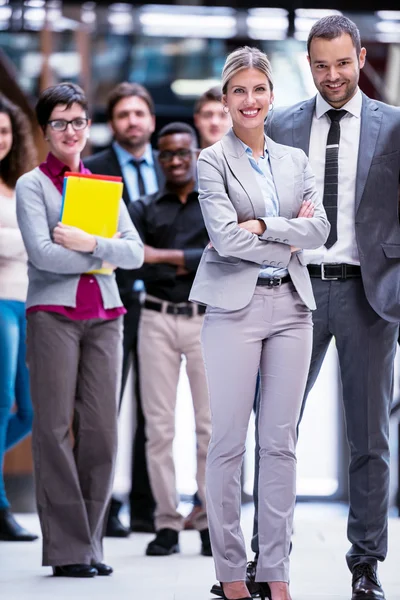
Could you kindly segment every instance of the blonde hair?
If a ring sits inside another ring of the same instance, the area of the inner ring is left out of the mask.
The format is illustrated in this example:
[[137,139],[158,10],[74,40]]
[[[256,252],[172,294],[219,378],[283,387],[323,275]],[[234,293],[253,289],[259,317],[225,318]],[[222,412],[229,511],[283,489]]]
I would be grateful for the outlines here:
[[227,88],[230,80],[240,71],[244,69],[251,68],[257,69],[265,75],[268,79],[271,91],[273,90],[272,71],[270,62],[266,54],[254,47],[245,46],[237,49],[228,55],[225,62],[222,73],[222,90],[223,94],[227,94]]

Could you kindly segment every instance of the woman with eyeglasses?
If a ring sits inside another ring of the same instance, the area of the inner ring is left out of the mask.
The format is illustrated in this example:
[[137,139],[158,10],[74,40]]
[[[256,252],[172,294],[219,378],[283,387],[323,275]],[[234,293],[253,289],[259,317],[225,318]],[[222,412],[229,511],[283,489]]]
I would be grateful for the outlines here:
[[[18,178],[33,167],[35,162],[35,149],[29,121],[22,111],[0,93],[0,541],[32,541],[39,537],[23,529],[16,521],[10,509],[3,478],[3,460],[5,453],[30,433],[32,425],[32,406],[29,388],[29,376],[26,364],[26,349],[25,345],[26,331],[25,303],[28,284],[27,271],[27,258],[21,234],[18,228],[16,214],[15,185]],[[16,410],[12,410],[14,403]]]
[[18,221],[28,254],[27,351],[31,380],[31,391],[35,414],[33,424],[33,448],[38,512],[43,536],[43,565],[51,566],[55,576],[86,577],[111,574],[112,568],[102,562],[103,523],[111,492],[117,441],[117,404],[122,363],[122,316],[125,312],[120,299],[114,275],[89,274],[104,265],[132,269],[140,267],[143,261],[143,246],[121,199],[118,229],[119,233],[111,239],[91,235],[78,228],[59,223],[65,171],[88,173],[81,161],[80,155],[87,141],[90,123],[86,97],[78,85],[63,83],[47,89],[40,95],[36,108],[37,119],[47,141],[50,152],[42,164],[19,179],[16,188]]

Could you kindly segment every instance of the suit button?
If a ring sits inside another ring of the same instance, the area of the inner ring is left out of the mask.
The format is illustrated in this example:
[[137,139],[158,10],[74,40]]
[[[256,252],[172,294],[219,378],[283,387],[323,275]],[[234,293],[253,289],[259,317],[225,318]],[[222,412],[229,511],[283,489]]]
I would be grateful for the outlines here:
[[276,243],[277,242],[280,242],[280,238],[275,238]]
[[278,262],[277,266],[282,266],[282,263],[280,262]]
[[271,261],[269,264],[272,266],[275,266],[276,264],[276,262],[275,261]]
[[273,237],[269,237],[268,236],[267,241],[273,241]]
[[284,243],[288,243],[288,239],[284,239],[283,242]]

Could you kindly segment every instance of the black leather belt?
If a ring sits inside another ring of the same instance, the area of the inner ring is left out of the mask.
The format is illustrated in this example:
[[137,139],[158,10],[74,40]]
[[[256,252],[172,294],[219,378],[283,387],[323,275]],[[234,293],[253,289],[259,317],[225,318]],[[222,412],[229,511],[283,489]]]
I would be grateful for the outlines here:
[[206,312],[206,307],[202,305],[195,305],[190,303],[184,304],[178,304],[163,302],[158,303],[150,300],[145,300],[144,304],[144,308],[145,308],[159,312],[163,312],[177,316],[178,315],[182,315],[190,317],[196,316],[198,314],[202,315]]
[[259,286],[266,286],[271,288],[274,287],[278,287],[284,283],[290,282],[292,280],[291,279],[290,275],[287,275],[283,277],[258,277],[256,285]]
[[341,280],[352,278],[361,278],[361,267],[357,265],[330,263],[332,264],[324,263],[320,265],[309,264],[307,267],[311,278],[319,278],[326,281]]

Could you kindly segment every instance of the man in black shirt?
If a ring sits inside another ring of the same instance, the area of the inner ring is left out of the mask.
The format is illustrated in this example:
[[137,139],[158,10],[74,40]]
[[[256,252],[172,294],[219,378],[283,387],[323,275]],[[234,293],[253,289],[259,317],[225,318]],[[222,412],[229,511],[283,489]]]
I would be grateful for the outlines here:
[[[130,205],[130,214],[145,244],[145,264],[140,274],[145,283],[147,294],[142,312],[139,330],[139,360],[141,376],[141,393],[146,425],[146,452],[151,485],[156,503],[155,522],[157,534],[146,550],[146,555],[166,555],[179,551],[178,536],[183,527],[184,518],[177,510],[179,500],[176,488],[173,448],[177,388],[182,357],[186,356],[186,367],[191,389],[195,416],[197,449],[197,485],[201,503],[205,508],[205,463],[210,434],[209,400],[200,339],[204,308],[190,303],[188,297],[201,256],[208,240],[199,203],[195,177],[196,157],[196,134],[191,127],[183,123],[172,123],[161,130],[158,137],[159,160],[166,179],[165,188]],[[194,526],[200,532],[203,555],[211,555],[206,513],[204,509],[197,514]]]

